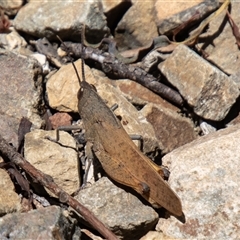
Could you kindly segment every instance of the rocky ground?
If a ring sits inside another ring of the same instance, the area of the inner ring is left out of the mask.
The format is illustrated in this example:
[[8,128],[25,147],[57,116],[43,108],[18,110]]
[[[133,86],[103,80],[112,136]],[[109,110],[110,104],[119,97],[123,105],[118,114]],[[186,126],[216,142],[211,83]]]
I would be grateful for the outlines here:
[[[240,77],[240,32],[239,2],[233,1],[203,1],[199,0],[182,2],[173,0],[166,4],[162,1],[120,1],[20,1],[6,0],[0,2],[0,84],[0,132],[2,137],[17,150],[36,168],[53,177],[56,184],[69,194],[75,193],[82,184],[88,161],[86,157],[84,134],[85,129],[77,108],[79,83],[69,59],[73,58],[81,77],[81,61],[79,55],[85,58],[85,75],[88,82],[95,86],[99,95],[104,99],[109,107],[116,103],[118,107],[114,112],[121,122],[128,134],[137,134],[143,137],[142,151],[154,161],[167,167],[170,172],[168,183],[181,200],[186,221],[181,221],[170,215],[163,209],[155,209],[138,195],[130,193],[126,188],[117,186],[103,172],[97,181],[94,173],[99,166],[91,167],[87,180],[87,185],[74,197],[94,213],[109,229],[121,239],[127,240],[134,239],[149,240],[158,239],[237,239],[240,234],[240,180],[238,151],[240,144],[239,111]],[[4,164],[7,160],[1,153],[0,184],[0,239],[104,239],[71,207],[60,202],[54,194],[41,186],[21,168]],[[80,124],[80,131],[60,132],[60,144],[51,141],[45,137],[56,138],[56,127]],[[80,54],[73,43],[81,43],[82,24],[85,24],[85,47]],[[68,56],[61,47],[57,35],[72,48],[72,57]],[[22,176],[30,185],[30,189],[26,190],[21,182]],[[108,42],[100,46],[94,46],[107,37]]]

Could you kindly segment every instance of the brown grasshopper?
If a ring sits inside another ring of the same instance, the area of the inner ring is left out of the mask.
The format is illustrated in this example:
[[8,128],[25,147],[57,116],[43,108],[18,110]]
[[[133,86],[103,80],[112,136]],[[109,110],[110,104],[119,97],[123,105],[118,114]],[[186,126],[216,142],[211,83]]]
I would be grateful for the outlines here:
[[91,85],[86,82],[84,74],[84,64],[82,59],[82,81],[81,81],[74,63],[73,64],[80,86],[77,97],[78,97],[78,110],[84,124],[86,133],[86,141],[91,144],[91,148],[96,157],[98,158],[104,170],[110,178],[119,183],[127,186],[133,189],[146,199],[150,203],[158,207],[162,206],[163,207],[176,216],[183,216],[182,207],[180,199],[163,179],[163,170],[144,155],[133,142],[113,112],[109,108]]

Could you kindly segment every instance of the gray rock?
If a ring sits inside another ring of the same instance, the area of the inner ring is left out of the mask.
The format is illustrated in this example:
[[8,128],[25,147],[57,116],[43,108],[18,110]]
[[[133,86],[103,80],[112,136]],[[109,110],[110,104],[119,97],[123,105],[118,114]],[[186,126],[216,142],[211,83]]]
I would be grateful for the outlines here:
[[197,138],[197,134],[194,129],[194,124],[188,119],[181,116],[177,113],[171,109],[163,107],[164,106],[153,104],[147,104],[141,111],[145,117],[146,117],[147,121],[151,123],[154,129],[156,135],[159,141],[159,145],[161,146],[162,153],[165,154],[179,147],[196,139]]
[[240,166],[239,155],[237,154],[240,150],[240,141],[239,137],[240,131],[240,124],[209,134],[181,147],[166,155],[163,159],[163,164],[168,165],[171,171],[169,182],[172,188],[177,190],[179,196],[182,201],[183,208],[186,218],[186,222],[184,225],[172,217],[168,219],[161,219],[157,227],[158,230],[162,230],[167,236],[183,239],[224,239],[229,240],[238,239],[240,235],[240,204],[239,200],[240,196],[240,175],[239,171]]
[[[75,226],[65,215],[65,214],[61,208],[56,206],[52,206],[43,208],[25,213],[17,213],[9,214],[1,218],[0,219],[0,238],[3,239],[46,239],[50,240],[61,239],[80,239],[81,233],[79,227]],[[78,236],[78,238],[75,237]]]
[[42,121],[38,114],[43,114],[42,82],[41,68],[36,60],[32,58],[28,58],[5,51],[0,51],[0,67],[1,71],[0,80],[1,84],[0,93],[0,131],[2,135],[7,141],[12,143],[16,148],[18,144],[17,133],[19,124],[22,117],[26,117],[33,123],[34,127],[39,127],[42,125]]
[[[30,162],[34,166],[45,173],[53,177],[54,181],[62,188],[67,192],[71,194],[77,190],[80,185],[79,181],[78,168],[78,159],[76,149],[75,151],[76,145],[75,141],[67,132],[60,131],[60,138],[59,142],[63,145],[62,146],[49,140],[44,138],[47,136],[51,137],[52,139],[56,139],[56,131],[35,130],[25,135],[25,140],[24,151],[26,160]],[[49,192],[50,196],[52,194]]]
[[158,65],[163,74],[167,77],[168,81],[176,87],[184,98],[193,109],[196,114],[206,119],[217,121],[223,120],[236,100],[239,95],[238,87],[236,83],[221,71],[209,63],[187,47],[183,45],[179,45],[174,51],[169,58]]
[[151,207],[143,205],[143,204],[138,198],[131,194],[117,187],[107,178],[103,177],[98,181],[88,188],[82,190],[76,197],[82,204],[88,208],[108,227],[117,235],[122,239],[127,240],[138,239],[152,229],[156,223],[158,219],[158,215]]
[[20,198],[16,192],[15,193],[15,188],[11,179],[7,172],[3,169],[0,169],[0,180],[1,178],[0,185],[0,216],[2,216],[8,213],[16,212],[17,211],[21,210]]
[[56,33],[63,39],[72,39],[79,40],[81,31],[81,24],[84,23],[92,30],[87,32],[88,37],[95,37],[95,42],[100,42],[104,34],[108,33],[108,29],[106,25],[106,18],[103,13],[100,7],[100,3],[92,0],[93,1],[81,1],[77,2],[61,1],[56,2],[54,1],[39,1],[31,1],[21,8],[14,20],[14,26],[18,31],[22,31],[26,33],[40,38],[45,37],[49,39],[56,38]]

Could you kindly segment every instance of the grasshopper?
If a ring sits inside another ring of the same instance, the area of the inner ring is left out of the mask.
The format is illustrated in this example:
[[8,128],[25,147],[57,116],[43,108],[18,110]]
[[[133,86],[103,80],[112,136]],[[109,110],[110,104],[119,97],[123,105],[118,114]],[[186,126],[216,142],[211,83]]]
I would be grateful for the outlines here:
[[155,207],[163,207],[174,215],[179,217],[183,216],[182,207],[180,199],[163,179],[164,174],[162,169],[145,156],[134,143],[125,130],[113,112],[106,104],[102,98],[98,95],[94,87],[89,84],[85,79],[84,70],[84,61],[82,58],[82,81],[81,81],[76,68],[73,62],[72,63],[79,81],[80,87],[77,95],[78,99],[78,110],[83,122],[85,129],[86,140],[95,156],[97,157],[107,175],[116,182],[129,187],[133,189],[137,192]]

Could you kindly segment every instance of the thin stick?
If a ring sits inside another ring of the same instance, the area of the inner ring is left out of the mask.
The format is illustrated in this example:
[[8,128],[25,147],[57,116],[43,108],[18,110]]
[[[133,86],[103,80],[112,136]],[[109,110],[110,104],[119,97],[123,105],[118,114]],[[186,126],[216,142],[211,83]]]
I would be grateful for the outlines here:
[[86,221],[90,224],[101,234],[107,239],[114,240],[119,239],[108,229],[106,227],[101,221],[96,218],[93,213],[81,204],[58,186],[54,181],[52,177],[44,173],[37,169],[33,166],[27,161],[11,146],[7,142],[0,134],[0,155],[6,157],[9,161],[13,162],[17,165],[23,169],[34,179],[47,188],[58,197],[61,202],[66,203],[74,209],[85,218]]

